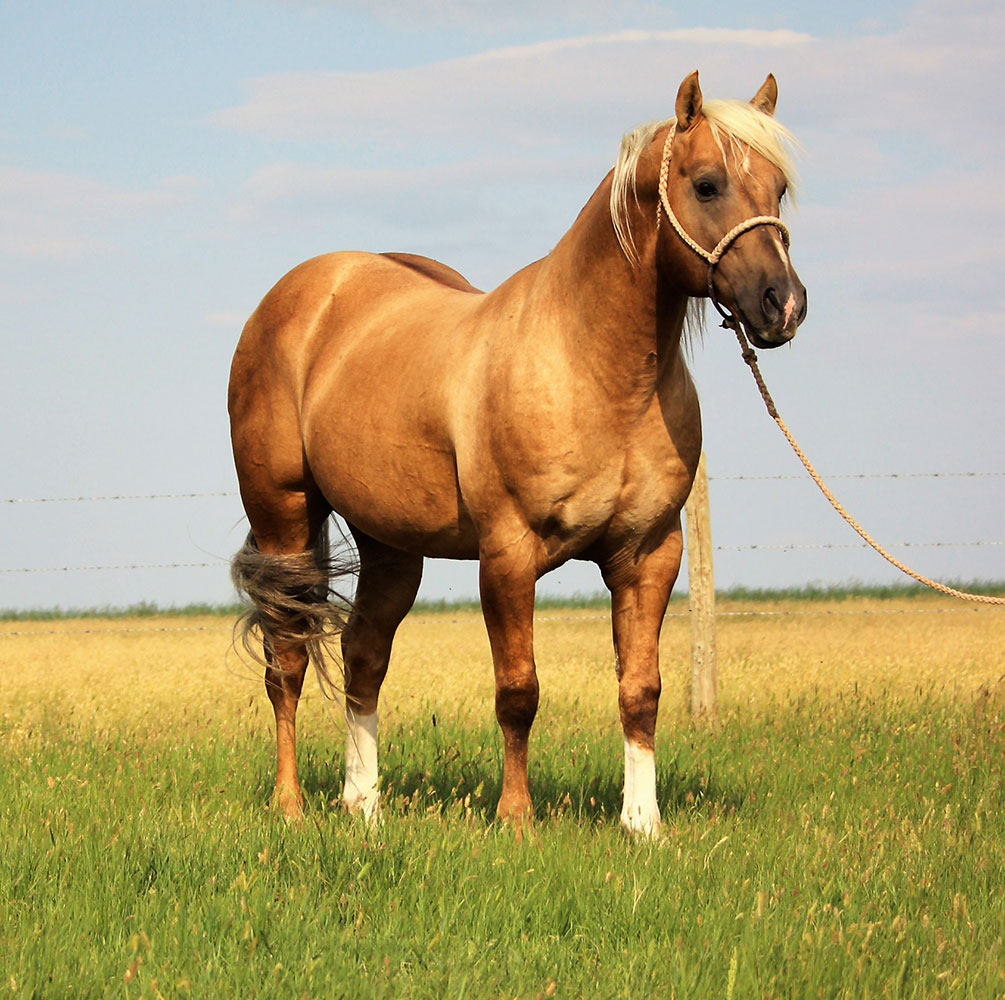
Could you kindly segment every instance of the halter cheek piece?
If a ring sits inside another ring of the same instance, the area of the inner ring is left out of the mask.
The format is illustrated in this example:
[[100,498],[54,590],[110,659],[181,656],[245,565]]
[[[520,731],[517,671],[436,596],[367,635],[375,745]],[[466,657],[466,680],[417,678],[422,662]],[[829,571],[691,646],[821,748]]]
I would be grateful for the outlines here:
[[789,230],[780,218],[769,216],[751,217],[735,226],[723,236],[711,252],[704,249],[685,231],[671,208],[667,194],[668,177],[672,146],[676,128],[676,122],[670,126],[665,143],[660,173],[659,188],[660,201],[657,207],[657,234],[659,229],[662,208],[678,236],[693,252],[708,263],[707,285],[710,300],[723,319],[722,327],[738,330],[738,319],[720,303],[714,294],[713,277],[715,267],[739,236],[754,228],[764,225],[774,226],[781,236],[784,246],[788,248],[790,241]]

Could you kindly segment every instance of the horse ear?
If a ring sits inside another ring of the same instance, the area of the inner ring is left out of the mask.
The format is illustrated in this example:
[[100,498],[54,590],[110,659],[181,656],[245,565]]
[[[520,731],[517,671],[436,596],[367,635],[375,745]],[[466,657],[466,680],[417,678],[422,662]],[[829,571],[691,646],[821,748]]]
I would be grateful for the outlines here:
[[770,116],[774,114],[778,93],[777,84],[773,74],[769,73],[761,87],[750,103],[757,109]]
[[676,100],[675,109],[677,128],[683,131],[691,127],[701,112],[702,104],[702,96],[698,80],[698,74],[697,70],[686,77],[680,86]]

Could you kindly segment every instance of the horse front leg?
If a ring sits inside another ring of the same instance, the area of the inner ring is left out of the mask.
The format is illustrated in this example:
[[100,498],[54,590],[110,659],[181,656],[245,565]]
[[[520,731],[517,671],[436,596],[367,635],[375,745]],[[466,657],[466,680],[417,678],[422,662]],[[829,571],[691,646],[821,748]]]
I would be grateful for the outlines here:
[[482,608],[492,651],[496,686],[495,701],[496,716],[503,735],[504,751],[502,790],[497,809],[498,818],[513,823],[519,832],[523,820],[532,818],[532,805],[528,786],[527,759],[529,734],[538,707],[539,689],[533,650],[533,624],[536,566],[534,548],[525,534],[522,541],[511,544],[482,546],[480,557],[480,591]]
[[682,535],[678,518],[676,526],[656,550],[631,562],[630,570],[617,559],[603,574],[612,594],[612,620],[619,690],[619,706],[624,738],[624,792],[621,823],[630,833],[650,837],[658,836],[661,819],[656,791],[655,732],[661,686],[658,657],[658,641],[670,593],[680,567],[682,551]]

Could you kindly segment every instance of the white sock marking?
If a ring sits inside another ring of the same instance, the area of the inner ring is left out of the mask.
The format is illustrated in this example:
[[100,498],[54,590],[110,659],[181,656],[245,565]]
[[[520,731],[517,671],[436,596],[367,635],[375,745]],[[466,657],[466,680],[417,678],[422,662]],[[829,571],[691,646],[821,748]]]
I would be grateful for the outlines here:
[[370,715],[357,714],[347,704],[346,709],[347,730],[346,743],[346,773],[343,797],[343,804],[351,812],[362,811],[367,821],[374,821],[379,807],[377,741],[378,719],[377,711]]
[[621,818],[622,825],[630,832],[648,837],[654,837],[658,834],[660,825],[660,813],[656,796],[656,776],[654,751],[637,745],[624,738],[625,766],[624,797]]

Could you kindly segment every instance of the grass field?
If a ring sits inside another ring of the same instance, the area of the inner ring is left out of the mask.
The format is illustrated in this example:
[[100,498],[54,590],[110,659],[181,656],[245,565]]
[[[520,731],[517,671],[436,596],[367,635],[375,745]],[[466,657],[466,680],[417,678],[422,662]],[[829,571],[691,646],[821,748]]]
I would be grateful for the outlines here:
[[477,612],[463,609],[412,616],[403,626],[384,693],[381,737],[385,816],[373,832],[338,809],[343,736],[337,715],[312,687],[301,708],[301,768],[309,816],[290,828],[265,808],[272,782],[271,712],[256,670],[229,652],[229,623],[218,615],[0,621],[6,668],[0,685],[0,994],[18,997],[1005,997],[1005,612],[949,603],[938,596],[805,600],[721,602],[718,638],[723,722],[715,732],[692,730],[683,715],[689,622],[675,604],[661,640],[664,686],[657,750],[665,838],[656,844],[630,842],[619,831],[621,747],[608,620],[599,609],[541,609],[536,628],[542,703],[532,739],[531,780],[537,811],[536,835],[519,844],[492,821],[500,768],[487,640]]

